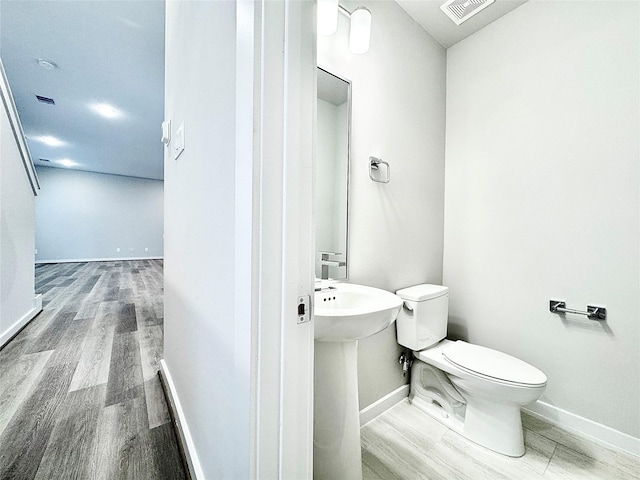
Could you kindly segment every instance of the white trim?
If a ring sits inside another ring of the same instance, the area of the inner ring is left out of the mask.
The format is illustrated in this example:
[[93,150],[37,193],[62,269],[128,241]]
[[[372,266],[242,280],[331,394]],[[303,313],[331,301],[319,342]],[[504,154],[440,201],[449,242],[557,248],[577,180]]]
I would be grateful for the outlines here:
[[363,426],[403,400],[409,395],[410,386],[409,384],[405,384],[381,398],[367,407],[359,411],[360,421],[360,425]]
[[277,2],[263,0],[254,3],[256,67],[254,109],[254,182],[254,262],[252,299],[255,303],[252,311],[254,334],[251,353],[255,358],[252,370],[254,422],[251,429],[256,438],[252,453],[251,478],[296,479],[313,478],[313,374],[314,356],[313,321],[298,323],[298,297],[307,296],[313,299],[314,275],[312,190],[315,72],[315,2],[288,0]]
[[96,262],[128,261],[143,260],[163,260],[164,256],[151,256],[147,257],[124,257],[102,258],[92,258],[70,259],[60,259],[38,260],[34,263],[38,264],[61,263],[73,263]]
[[[284,84],[283,149],[283,195],[281,204],[283,220],[281,253],[282,257],[282,281],[281,290],[282,328],[280,359],[281,375],[281,392],[280,479],[313,478],[313,402],[314,372],[314,329],[312,321],[298,323],[298,298],[305,295],[313,299],[315,272],[314,250],[315,234],[312,209],[315,108],[316,57],[315,2],[287,0],[284,12],[285,27],[283,64]],[[270,278],[269,271],[263,271],[263,282]],[[269,224],[263,224],[265,232],[270,232]],[[265,59],[273,60],[273,51]],[[268,110],[263,122],[269,121]]]
[[37,315],[42,311],[42,296],[43,295],[39,294],[34,297],[34,307],[16,322],[7,330],[0,335],[0,348],[4,347],[13,337]]
[[640,457],[640,439],[616,430],[612,428],[577,415],[541,401],[539,401],[522,409],[527,413],[548,423],[558,427],[580,437],[585,437],[610,449],[619,450]]
[[1,59],[0,60],[0,99],[1,99],[8,117],[9,121],[23,164],[26,173],[34,196],[38,196],[38,191],[40,187],[37,175],[27,143],[23,128],[19,117],[12,92]]
[[193,440],[190,433],[181,404],[177,395],[176,389],[164,359],[160,360],[160,369],[164,378],[168,403],[174,417],[181,443],[183,447],[190,475],[193,480],[205,479],[198,457]]

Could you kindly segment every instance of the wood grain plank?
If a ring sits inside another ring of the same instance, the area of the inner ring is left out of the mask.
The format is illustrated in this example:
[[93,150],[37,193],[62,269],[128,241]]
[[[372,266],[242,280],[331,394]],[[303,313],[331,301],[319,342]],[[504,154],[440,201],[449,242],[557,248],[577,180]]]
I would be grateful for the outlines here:
[[92,452],[97,428],[97,424],[106,389],[106,385],[102,385],[73,392],[67,396],[63,406],[65,413],[56,424],[51,434],[47,447],[35,476],[35,480],[45,480],[60,478],[60,474],[64,471],[64,477],[70,479],[82,479],[89,478],[87,468],[87,458]]
[[[148,429],[146,406],[143,398],[135,398],[103,408],[98,419],[98,424],[93,449],[87,459],[88,478],[92,480],[110,480],[126,478],[126,472],[131,469],[129,463],[137,461],[132,455],[140,433]],[[138,478],[145,479],[150,479],[154,477],[145,475]]]
[[123,402],[132,398],[143,397],[144,393],[142,371],[139,344],[135,332],[127,332],[129,333],[115,334],[113,340],[109,376],[107,383],[107,390],[105,406],[109,406],[114,404]]
[[83,283],[81,288],[80,288],[79,292],[84,293],[90,293],[96,285],[101,276],[99,275],[92,275],[90,278]]
[[44,367],[53,351],[46,351],[44,352],[35,353],[20,356],[17,362],[13,363],[10,368],[4,368],[0,370],[0,436],[19,407],[28,396],[41,374]]
[[46,448],[52,431],[55,424],[57,411],[64,401],[73,372],[73,367],[69,364],[58,364],[44,369],[33,392],[14,415],[0,438],[0,470],[2,478],[29,479],[34,477]]
[[147,408],[149,428],[154,428],[171,422],[170,415],[160,380],[157,374],[155,377],[144,382],[145,397]]
[[127,463],[127,468],[122,478],[133,480],[140,479],[145,475],[156,480],[176,480],[187,479],[182,465],[180,455],[177,448],[177,442],[172,425],[168,423],[152,429],[141,431],[139,437],[135,441],[131,456],[135,460]]
[[106,384],[108,380],[113,339],[115,327],[110,326],[90,330],[82,346],[82,353],[70,386],[70,392],[81,389],[102,384]]
[[[123,261],[41,265],[36,268],[36,284],[46,290],[43,311],[0,351],[0,479],[120,479],[127,478],[144,479],[185,478],[163,392],[155,374],[162,354],[163,332],[162,263],[154,261]],[[145,278],[153,288],[147,289]]]
[[60,312],[47,324],[45,329],[31,345],[26,353],[33,353],[55,349],[64,336],[71,322],[76,315],[77,312]]
[[116,311],[116,320],[115,333],[118,334],[137,331],[136,311],[135,303],[126,303],[120,302]]
[[141,363],[143,375],[143,379],[146,381],[151,379],[157,377],[159,367],[163,352],[163,332],[161,326],[152,326],[138,330],[138,339],[140,347]]
[[156,305],[153,302],[147,295],[134,296],[134,301],[136,313],[136,317],[139,330],[143,328],[162,325],[163,321],[162,314],[158,318]]

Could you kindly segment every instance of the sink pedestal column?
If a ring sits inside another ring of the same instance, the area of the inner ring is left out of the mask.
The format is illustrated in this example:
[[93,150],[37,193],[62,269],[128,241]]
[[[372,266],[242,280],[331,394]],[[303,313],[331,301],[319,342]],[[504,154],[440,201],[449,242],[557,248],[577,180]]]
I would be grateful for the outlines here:
[[315,341],[314,420],[314,480],[362,480],[362,473],[357,369],[357,341],[337,342],[329,342]]

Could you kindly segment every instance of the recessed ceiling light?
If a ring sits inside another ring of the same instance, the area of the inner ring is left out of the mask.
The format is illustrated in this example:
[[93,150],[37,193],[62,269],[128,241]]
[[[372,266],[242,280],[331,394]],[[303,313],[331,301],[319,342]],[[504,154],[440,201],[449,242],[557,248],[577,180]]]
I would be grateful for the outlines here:
[[59,164],[66,167],[72,167],[77,166],[77,163],[69,159],[67,159],[66,158],[58,161]]
[[95,104],[91,106],[96,112],[105,117],[110,118],[114,118],[119,116],[120,114],[118,110],[112,106],[108,104]]
[[40,59],[37,59],[37,63],[43,68],[48,70],[52,70],[56,68],[57,68],[57,64],[54,62],[50,60],[42,58],[38,58]]
[[65,144],[66,143],[52,136],[40,136],[35,139],[49,146],[56,147],[61,146]]

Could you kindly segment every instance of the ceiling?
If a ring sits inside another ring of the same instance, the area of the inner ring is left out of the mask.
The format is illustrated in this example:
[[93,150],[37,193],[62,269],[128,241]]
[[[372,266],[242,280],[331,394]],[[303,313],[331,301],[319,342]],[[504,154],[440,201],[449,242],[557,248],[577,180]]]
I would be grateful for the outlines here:
[[440,7],[447,0],[395,0],[399,5],[415,20],[437,41],[444,47],[448,48],[525,3],[528,0],[497,0],[458,26],[441,11]]
[[[65,162],[74,169],[154,179],[163,179],[163,148],[160,140],[164,109],[164,0],[132,1],[43,1],[1,0],[0,5],[0,53],[25,132],[32,157],[36,165],[64,167]],[[58,66],[48,70],[39,65],[38,59],[47,59]],[[54,146],[44,143],[42,137],[53,137],[62,143]],[[54,105],[39,102],[36,95],[54,99]],[[106,117],[94,109],[99,104],[106,105]]]
[[[10,83],[35,165],[65,168],[163,180],[163,149],[160,138],[164,107],[164,0],[63,1],[59,0],[32,1],[18,0],[0,0],[0,54]],[[439,8],[444,0],[396,0],[398,4],[441,44],[447,48],[524,3],[527,0],[498,0],[458,27]],[[52,69],[45,69],[37,62],[41,58],[57,65]],[[94,109],[101,103],[113,117],[105,117]],[[54,99],[55,105],[40,102],[36,95]],[[45,144],[46,137],[57,139],[60,145]]]

